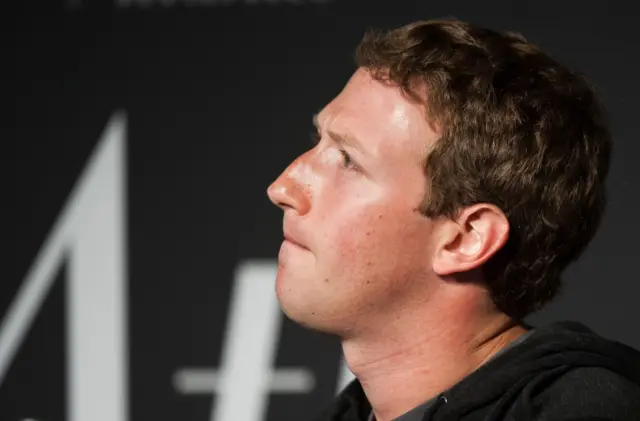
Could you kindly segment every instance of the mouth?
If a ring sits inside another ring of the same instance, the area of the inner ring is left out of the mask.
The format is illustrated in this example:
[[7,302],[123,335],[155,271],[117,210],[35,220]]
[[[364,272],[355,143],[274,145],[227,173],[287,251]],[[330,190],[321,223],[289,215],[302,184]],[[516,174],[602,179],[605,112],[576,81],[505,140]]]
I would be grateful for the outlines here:
[[286,235],[284,237],[284,241],[299,248],[301,248],[307,250],[309,249],[291,237]]

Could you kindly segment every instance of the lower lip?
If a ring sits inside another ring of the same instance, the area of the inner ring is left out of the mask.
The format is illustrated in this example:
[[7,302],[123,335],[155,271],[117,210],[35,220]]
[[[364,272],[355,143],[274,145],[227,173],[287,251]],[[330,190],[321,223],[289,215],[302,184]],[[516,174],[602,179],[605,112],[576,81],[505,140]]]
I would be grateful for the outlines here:
[[297,244],[285,239],[282,243],[279,252],[278,257],[278,261],[281,266],[287,259],[287,256],[291,253],[296,253],[301,250],[306,250]]

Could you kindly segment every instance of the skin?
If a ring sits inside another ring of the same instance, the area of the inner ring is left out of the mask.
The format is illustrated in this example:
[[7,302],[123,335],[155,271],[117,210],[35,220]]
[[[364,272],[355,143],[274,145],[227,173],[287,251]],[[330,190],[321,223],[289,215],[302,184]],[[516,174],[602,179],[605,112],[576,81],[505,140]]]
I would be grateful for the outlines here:
[[376,82],[365,69],[358,69],[341,93],[315,117],[319,140],[315,147],[298,157],[268,188],[269,199],[284,211],[283,228],[285,239],[279,252],[276,294],[284,313],[299,324],[341,337],[346,363],[361,383],[378,421],[392,420],[450,387],[482,364],[511,341],[526,330],[494,307],[483,282],[479,268],[506,242],[510,226],[503,213],[492,204],[478,204],[461,210],[455,221],[447,218],[429,219],[416,210],[428,189],[422,165],[430,147],[439,137],[423,107],[404,96],[397,87]]

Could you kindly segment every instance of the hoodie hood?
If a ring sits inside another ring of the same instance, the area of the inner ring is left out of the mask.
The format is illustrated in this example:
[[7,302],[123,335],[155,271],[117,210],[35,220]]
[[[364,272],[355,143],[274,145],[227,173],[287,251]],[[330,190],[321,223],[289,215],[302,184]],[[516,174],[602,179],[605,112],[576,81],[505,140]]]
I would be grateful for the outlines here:
[[[535,396],[543,390],[552,382],[573,368],[584,367],[597,367],[609,370],[640,386],[640,353],[627,345],[601,337],[585,326],[576,322],[562,322],[538,329],[521,344],[507,351],[500,357],[482,366],[448,391],[440,395],[443,399],[427,415],[438,415],[435,419],[457,419],[478,408],[492,406],[491,413],[496,414],[486,420],[499,419],[511,405],[516,404],[517,415],[515,419],[529,420],[534,412],[532,406]],[[446,401],[456,405],[442,404]]]

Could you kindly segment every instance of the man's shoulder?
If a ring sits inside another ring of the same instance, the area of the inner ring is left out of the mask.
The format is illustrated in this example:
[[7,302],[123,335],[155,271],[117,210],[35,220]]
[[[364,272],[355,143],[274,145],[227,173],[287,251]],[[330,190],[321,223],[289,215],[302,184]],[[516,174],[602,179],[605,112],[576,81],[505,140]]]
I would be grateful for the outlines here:
[[580,421],[585,420],[610,420],[631,421],[640,419],[640,386],[622,375],[602,367],[577,367],[571,369],[547,386],[537,395],[536,404],[540,412],[537,419],[541,421],[564,419]]

